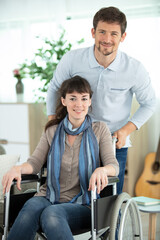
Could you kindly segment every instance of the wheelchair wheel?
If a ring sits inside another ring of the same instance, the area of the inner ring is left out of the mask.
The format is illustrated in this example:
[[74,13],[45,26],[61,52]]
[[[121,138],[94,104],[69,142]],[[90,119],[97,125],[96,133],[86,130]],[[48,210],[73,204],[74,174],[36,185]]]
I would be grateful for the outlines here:
[[112,240],[118,239],[119,240],[131,240],[135,239],[137,240],[141,240],[143,239],[142,232],[141,218],[140,217],[139,211],[135,202],[127,193],[123,193],[118,196],[118,197],[115,202],[111,222],[109,239]]

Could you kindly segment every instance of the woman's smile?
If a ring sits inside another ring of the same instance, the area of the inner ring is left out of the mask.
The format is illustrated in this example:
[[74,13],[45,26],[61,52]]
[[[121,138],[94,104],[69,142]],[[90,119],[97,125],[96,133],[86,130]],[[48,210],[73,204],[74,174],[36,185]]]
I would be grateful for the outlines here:
[[73,126],[80,126],[84,120],[86,115],[88,114],[88,108],[90,107],[91,103],[91,99],[89,93],[81,93],[75,92],[71,93],[67,93],[65,98],[61,98],[62,104],[67,107],[68,117]]

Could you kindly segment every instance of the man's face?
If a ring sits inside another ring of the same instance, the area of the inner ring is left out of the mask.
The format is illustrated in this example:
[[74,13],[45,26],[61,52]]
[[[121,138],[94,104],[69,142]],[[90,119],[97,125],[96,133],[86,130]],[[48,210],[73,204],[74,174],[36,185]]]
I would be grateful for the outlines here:
[[116,53],[118,49],[120,42],[123,42],[125,38],[126,34],[125,32],[122,36],[121,33],[121,29],[119,24],[115,23],[110,23],[99,21],[96,30],[93,27],[92,30],[92,37],[95,38],[95,50],[105,56],[111,55],[113,53],[117,54]]

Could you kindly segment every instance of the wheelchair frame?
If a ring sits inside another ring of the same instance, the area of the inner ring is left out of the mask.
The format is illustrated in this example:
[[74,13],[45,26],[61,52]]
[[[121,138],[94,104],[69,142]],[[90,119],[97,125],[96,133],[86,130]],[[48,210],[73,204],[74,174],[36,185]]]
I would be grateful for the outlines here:
[[[97,190],[96,186],[94,191],[91,191],[91,232],[92,240],[95,240],[106,231],[108,227],[104,228],[103,228],[99,231],[97,231],[97,218],[96,214],[97,212],[96,206],[97,208],[96,204],[98,199],[97,198],[97,193],[96,195]],[[109,178],[109,182],[107,186],[112,186],[112,193],[113,195],[111,196],[116,196],[117,198],[117,182],[120,180],[116,177],[112,177],[114,178]]]
[[[123,193],[119,195],[116,195],[117,191],[116,185],[119,180],[118,177],[109,177],[108,180],[109,180],[107,187],[110,186],[112,187],[112,195],[98,199],[96,192],[97,191],[96,186],[94,191],[91,191],[91,236],[90,240],[96,240],[104,234],[109,237],[109,240],[115,240],[116,224],[119,217],[119,213],[122,205],[125,201],[125,210],[122,215],[119,232],[118,240],[123,240],[123,234],[124,222],[127,211],[130,211],[133,216],[134,234],[135,239],[139,238],[141,240],[143,239],[142,232],[141,220],[140,218],[139,211],[136,204],[127,193]],[[2,240],[6,240],[7,238],[9,226],[9,217],[10,195],[10,191],[5,194],[4,215],[5,216],[4,220],[4,224]],[[24,175],[22,179],[22,183],[37,182],[37,189],[38,191],[41,179],[40,175]],[[102,214],[104,218],[109,225],[104,226],[103,221],[98,221]],[[105,212],[100,208],[104,205],[104,201],[109,204],[109,206],[106,204],[107,207]],[[37,233],[41,239],[47,239],[42,233]],[[113,148],[115,154],[115,146],[116,140],[114,137],[113,142]],[[16,181],[14,181],[12,185],[13,186]],[[99,212],[100,217],[97,216]],[[103,239],[108,239],[106,238],[100,238]],[[85,231],[86,233],[89,231]]]
[[[9,216],[10,198],[11,194],[10,191],[6,193],[4,199],[4,224],[3,228],[4,234],[3,232],[2,240],[6,240],[7,238],[9,226]],[[96,192],[96,187],[94,191],[91,191],[91,213],[92,217],[91,220],[91,224],[92,228],[91,229],[92,238],[93,240],[96,239],[95,236],[96,231],[94,227],[93,226],[95,226],[95,218],[94,214],[95,208]],[[109,183],[107,187],[111,185],[112,187],[112,191],[115,196],[116,192],[116,184],[118,181],[118,177],[109,177]],[[26,180],[27,176],[24,175],[25,180],[22,180],[22,182],[23,184],[32,182],[39,181],[39,179],[37,175],[29,175],[29,178],[31,179]],[[47,239],[43,237],[43,235],[40,234],[41,235],[39,236],[44,238],[42,239]],[[16,184],[15,180],[12,185],[12,186]]]
[[[10,201],[11,191],[10,191],[6,193],[5,192],[4,201],[4,211],[3,215],[4,213],[3,222],[3,231],[2,240],[6,240],[8,235],[9,223],[9,215]],[[22,179],[22,183],[24,184],[26,183],[37,182],[37,188],[38,190],[40,180],[38,175],[23,175]],[[15,185],[16,183],[16,181],[14,180],[11,187]]]
[[[88,240],[95,240],[102,236],[104,233],[108,232],[106,236],[109,236],[109,240],[115,240],[116,227],[116,223],[118,219],[120,210],[123,203],[125,203],[125,207],[121,217],[118,240],[124,240],[123,237],[124,223],[127,211],[131,212],[133,219],[133,230],[134,234],[133,239],[138,239],[143,240],[141,221],[139,211],[135,202],[127,193],[123,193],[119,195],[116,195],[116,185],[118,181],[118,177],[109,177],[109,183],[107,187],[111,185],[113,195],[97,199],[96,190],[91,191],[91,236]],[[5,194],[5,213],[4,234],[1,240],[5,240],[7,239],[9,224],[9,214],[10,196],[10,192]],[[36,181],[36,176],[33,175],[34,179],[30,180],[24,180],[23,183],[34,182]],[[41,233],[37,233],[40,239],[48,239]],[[103,226],[104,224],[101,219],[109,221],[109,225]],[[106,202],[106,208],[104,212],[104,202]],[[107,205],[107,201],[109,201],[109,206]],[[106,238],[100,238],[103,239],[108,239]],[[14,181],[13,185],[16,183]],[[100,214],[97,212],[100,211]],[[85,231],[86,233],[89,231]],[[77,235],[72,234],[75,236]],[[81,232],[84,233],[84,231]],[[38,176],[37,179],[38,181]]]

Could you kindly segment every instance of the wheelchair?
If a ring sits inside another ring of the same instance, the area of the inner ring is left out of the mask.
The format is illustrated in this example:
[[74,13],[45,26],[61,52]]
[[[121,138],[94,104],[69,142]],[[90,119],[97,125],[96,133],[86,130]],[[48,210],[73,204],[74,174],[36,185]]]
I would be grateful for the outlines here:
[[[91,191],[91,229],[80,229],[76,232],[72,232],[75,240],[77,236],[81,236],[81,234],[87,233],[87,237],[79,239],[88,239],[89,234],[89,240],[94,240],[99,239],[104,240],[108,239],[110,240],[114,240],[118,238],[118,240],[143,240],[141,220],[138,208],[135,201],[126,193],[122,193],[119,195],[117,195],[117,182],[119,181],[118,177],[109,177],[107,187],[101,191],[100,196],[97,200],[96,187],[94,191]],[[32,183],[36,183],[37,186],[36,189],[28,190],[23,193],[18,194],[14,194],[12,189],[16,183],[16,181],[13,181],[12,186],[10,192],[6,193],[4,199],[4,206],[3,225],[0,229],[2,233],[2,240],[6,240],[9,230],[13,224],[16,217],[26,201],[33,196],[38,191],[40,186],[45,182],[46,178],[45,169],[45,165],[41,172],[37,175],[22,175],[22,179],[21,184]],[[38,231],[35,240],[43,240],[47,239],[42,231]],[[115,145],[116,139],[113,139],[113,144],[114,154],[115,152]]]
[[[127,193],[123,193],[119,195],[116,194],[116,185],[118,181],[118,177],[109,177],[109,182],[107,186],[101,193],[101,198],[97,199],[96,194],[96,187],[94,191],[91,191],[91,229],[78,229],[80,231],[72,232],[74,239],[81,234],[90,233],[89,240],[104,239],[115,240],[116,232],[118,227],[118,240],[141,239],[139,240],[143,240],[141,222],[139,211],[135,202]],[[26,191],[20,194],[14,194],[11,187],[11,191],[5,194],[4,203],[4,220],[2,231],[2,240],[6,240],[7,238],[8,232],[24,203],[37,192],[37,189],[30,191]],[[22,175],[22,184],[29,183],[37,182],[37,188],[39,188],[40,183],[43,179],[37,175]],[[38,231],[35,239],[42,240],[47,239],[43,232]],[[129,220],[130,222],[131,229],[125,233],[128,226]],[[16,181],[13,181],[12,188],[16,183]],[[85,237],[80,239],[89,239]]]

